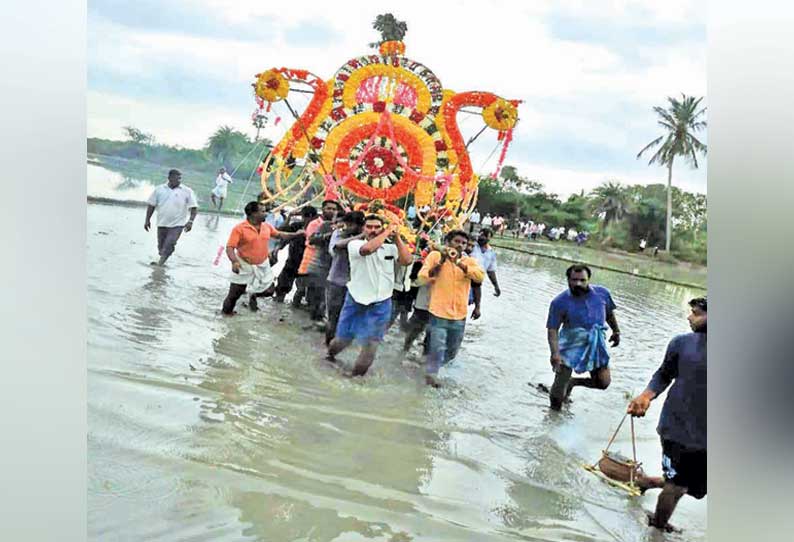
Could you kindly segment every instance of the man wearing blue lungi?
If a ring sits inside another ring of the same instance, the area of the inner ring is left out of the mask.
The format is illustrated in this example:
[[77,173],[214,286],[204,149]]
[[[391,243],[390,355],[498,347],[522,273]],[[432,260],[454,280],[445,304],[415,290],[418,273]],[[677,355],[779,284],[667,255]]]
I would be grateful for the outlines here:
[[[607,323],[613,332],[609,340],[613,347],[619,346],[620,332],[614,312],[616,307],[610,293],[605,287],[588,284],[592,273],[586,265],[574,264],[566,270],[569,289],[555,297],[551,302],[546,326],[551,355],[549,360],[556,376],[550,392],[551,409],[560,410],[564,401],[568,398],[573,388],[579,386],[604,390],[610,385],[609,355],[606,343]],[[589,371],[590,377],[572,377],[572,372],[579,374]]]

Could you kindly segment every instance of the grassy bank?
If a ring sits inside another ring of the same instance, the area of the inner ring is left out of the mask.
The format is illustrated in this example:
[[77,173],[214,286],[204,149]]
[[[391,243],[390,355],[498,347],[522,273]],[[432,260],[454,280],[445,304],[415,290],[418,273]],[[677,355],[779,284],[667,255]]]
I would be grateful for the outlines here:
[[576,263],[584,263],[592,267],[630,275],[702,289],[706,289],[707,279],[707,267],[685,262],[666,261],[641,254],[634,254],[618,251],[607,251],[585,246],[581,246],[565,241],[530,241],[504,237],[497,237],[491,241],[495,247]]
[[[145,182],[156,186],[166,181],[170,167],[142,160],[94,154],[88,154],[88,163],[96,165],[119,174],[132,182]],[[199,201],[199,210],[204,211],[212,211],[210,194],[215,185],[215,172],[200,171],[187,168],[178,168],[182,173],[182,182],[193,189]],[[247,201],[254,199],[261,189],[259,178],[255,175],[251,179],[234,176],[232,184],[228,187],[227,198],[224,202],[224,211],[233,211],[243,207]]]

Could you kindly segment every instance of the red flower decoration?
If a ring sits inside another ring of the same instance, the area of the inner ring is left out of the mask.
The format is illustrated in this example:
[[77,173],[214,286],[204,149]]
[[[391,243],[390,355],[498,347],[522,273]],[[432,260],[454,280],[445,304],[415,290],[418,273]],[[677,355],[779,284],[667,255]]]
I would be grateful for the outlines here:
[[385,148],[376,146],[370,149],[367,153],[364,159],[364,164],[368,173],[373,176],[378,177],[392,173],[396,168],[398,163],[393,153],[389,150]]
[[385,111],[385,107],[386,105],[384,101],[378,101],[374,103],[373,104],[373,111],[376,112],[381,112]]

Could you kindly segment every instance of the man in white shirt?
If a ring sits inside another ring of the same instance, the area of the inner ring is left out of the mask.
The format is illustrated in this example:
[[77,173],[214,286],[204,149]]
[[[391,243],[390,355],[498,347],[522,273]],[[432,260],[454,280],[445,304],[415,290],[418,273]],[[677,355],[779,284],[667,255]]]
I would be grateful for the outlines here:
[[493,222],[493,218],[491,217],[490,213],[486,213],[485,217],[482,220],[482,227],[485,228],[489,228],[491,227]]
[[487,275],[494,288],[494,296],[499,297],[501,293],[496,274],[497,268],[497,259],[495,251],[491,247],[489,243],[492,236],[492,231],[487,229],[482,229],[475,244],[472,249],[471,256],[476,259]]
[[469,233],[473,233],[474,231],[475,226],[479,226],[479,225],[481,218],[480,214],[476,208],[473,213],[471,215],[469,219],[470,226],[469,231]]
[[[171,169],[168,174],[168,182],[156,187],[148,199],[144,229],[148,232],[151,226],[151,218],[155,210],[157,211],[157,232],[159,261],[151,264],[162,266],[174,251],[177,242],[183,230],[188,233],[192,228],[197,212],[197,202],[193,189],[181,184],[181,173],[175,169]],[[191,216],[188,221],[188,211]]]
[[[335,363],[335,356],[356,340],[362,347],[352,372],[353,376],[364,375],[373,362],[378,345],[382,339],[390,322],[395,260],[401,265],[406,266],[412,264],[412,255],[396,230],[396,224],[384,229],[383,219],[376,215],[368,215],[365,220],[364,229],[365,239],[351,241],[347,246],[350,269],[350,279],[347,285],[348,291],[339,318],[334,338],[329,345],[327,360]],[[393,238],[395,244],[385,244],[386,238]]]
[[[213,207],[217,206],[217,210],[220,211],[224,200],[227,196],[227,186],[233,182],[231,177],[230,177],[223,166],[219,170],[215,181],[216,185],[211,193],[211,199]],[[220,200],[216,203],[216,196]]]

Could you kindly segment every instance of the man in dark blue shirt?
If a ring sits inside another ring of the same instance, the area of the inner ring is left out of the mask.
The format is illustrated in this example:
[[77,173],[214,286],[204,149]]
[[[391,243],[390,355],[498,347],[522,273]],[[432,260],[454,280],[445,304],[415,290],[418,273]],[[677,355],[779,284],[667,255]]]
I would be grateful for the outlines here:
[[[606,346],[606,323],[612,330],[610,341],[613,347],[619,346],[620,332],[614,312],[616,307],[609,291],[605,287],[588,284],[592,273],[586,265],[574,264],[566,270],[569,289],[555,297],[550,304],[546,328],[551,355],[550,360],[555,377],[550,393],[551,408],[559,411],[575,386],[605,390],[610,384],[609,354]],[[591,377],[571,377],[574,370],[577,374],[589,372]]]
[[662,488],[654,515],[649,517],[649,523],[657,528],[671,530],[668,521],[681,497],[686,493],[697,499],[703,498],[707,491],[706,427],[707,413],[707,301],[705,297],[690,300],[691,311],[688,320],[693,333],[676,336],[669,344],[661,367],[656,371],[646,389],[628,405],[628,413],[640,417],[645,415],[653,399],[665,391],[672,383],[663,407],[657,431],[661,438],[663,451],[662,464],[664,479],[647,477],[638,481],[643,488]]

